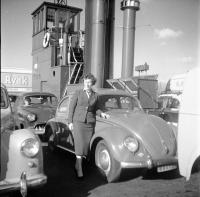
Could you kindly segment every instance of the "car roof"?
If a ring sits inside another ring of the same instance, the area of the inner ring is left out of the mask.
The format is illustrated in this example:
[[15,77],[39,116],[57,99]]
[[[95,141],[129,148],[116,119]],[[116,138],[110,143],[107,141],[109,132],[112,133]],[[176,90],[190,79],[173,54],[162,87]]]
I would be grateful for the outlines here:
[[57,97],[53,94],[48,92],[28,92],[24,93],[21,93],[20,96],[32,96],[37,95],[46,96],[44,95],[53,96]]
[[158,98],[170,98],[168,97],[173,98],[180,100],[181,95],[173,94],[161,94],[161,96],[160,94]]

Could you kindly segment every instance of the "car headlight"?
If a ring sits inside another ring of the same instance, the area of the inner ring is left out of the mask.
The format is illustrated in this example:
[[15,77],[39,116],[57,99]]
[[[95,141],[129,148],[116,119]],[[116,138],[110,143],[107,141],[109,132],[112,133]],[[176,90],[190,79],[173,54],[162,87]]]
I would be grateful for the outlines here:
[[34,114],[28,114],[27,117],[27,119],[31,122],[35,121],[36,119],[36,115]]
[[137,139],[136,139],[132,137],[127,137],[124,141],[124,145],[126,146],[128,150],[132,152],[136,152],[137,151],[139,147],[139,143],[138,143]]
[[25,156],[29,157],[33,157],[37,155],[39,151],[40,147],[39,141],[38,140],[33,138],[28,138],[30,139],[27,139],[24,141],[23,142],[21,145],[21,151]]

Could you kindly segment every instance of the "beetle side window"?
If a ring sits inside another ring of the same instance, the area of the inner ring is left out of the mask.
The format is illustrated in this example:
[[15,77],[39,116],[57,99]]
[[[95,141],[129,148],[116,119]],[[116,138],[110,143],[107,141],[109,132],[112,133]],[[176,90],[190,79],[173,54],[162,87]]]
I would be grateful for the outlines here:
[[123,109],[128,109],[132,110],[134,107],[132,99],[129,97],[120,97],[120,102],[122,110]]
[[108,109],[118,109],[119,108],[117,103],[117,99],[115,98],[109,98],[105,103],[105,107]]
[[63,113],[67,116],[66,117],[68,116],[69,108],[69,97],[68,97],[64,99],[60,104],[57,111],[59,113]]
[[1,108],[7,108],[8,106],[7,98],[5,90],[2,88],[1,89],[1,103],[0,101],[1,105]]

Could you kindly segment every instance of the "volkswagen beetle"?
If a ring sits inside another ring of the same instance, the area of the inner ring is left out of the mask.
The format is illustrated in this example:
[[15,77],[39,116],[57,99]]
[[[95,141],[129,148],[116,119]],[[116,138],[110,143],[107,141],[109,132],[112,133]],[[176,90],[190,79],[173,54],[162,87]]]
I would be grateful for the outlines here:
[[2,83],[1,85],[1,158],[0,162],[1,166],[0,181],[0,194],[10,191],[16,190],[20,190],[23,196],[26,196],[28,186],[29,187],[35,187],[40,186],[46,183],[47,179],[43,172],[43,156],[41,144],[39,138],[31,130],[25,129],[19,130],[15,130],[15,125],[11,107],[9,99],[6,88]]
[[[119,179],[123,169],[145,168],[148,169],[156,168],[158,172],[169,171],[177,168],[176,149],[176,140],[173,131],[164,120],[156,116],[146,114],[143,110],[138,100],[131,95],[121,90],[107,89],[95,89],[99,97],[99,108],[110,115],[110,119],[104,119],[97,117],[95,132],[91,140],[90,147],[91,154],[94,158],[95,164],[106,177],[109,183]],[[48,137],[48,145],[50,149],[58,147],[70,152],[74,153],[74,146],[73,133],[68,129],[67,118],[70,102],[72,95],[68,95],[63,98],[58,105],[55,117],[48,121],[45,127],[45,132]]]
[[58,101],[55,95],[50,93],[44,92],[26,92],[28,93],[23,93],[17,97],[17,98],[13,106],[14,115],[17,128],[21,129],[26,128],[33,128],[35,132],[35,133],[40,135],[44,134],[44,127],[48,119],[54,117]]

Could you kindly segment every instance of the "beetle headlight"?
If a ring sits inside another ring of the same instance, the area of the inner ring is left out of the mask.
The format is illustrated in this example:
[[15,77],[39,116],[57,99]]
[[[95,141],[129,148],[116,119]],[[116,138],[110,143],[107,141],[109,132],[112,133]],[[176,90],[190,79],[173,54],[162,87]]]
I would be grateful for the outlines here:
[[24,155],[28,157],[32,157],[36,156],[39,151],[40,146],[39,141],[33,138],[28,138],[30,139],[27,139],[24,141],[23,142],[21,145],[21,151]]
[[36,115],[34,114],[28,114],[27,117],[27,119],[31,122],[35,121],[36,119]]
[[128,150],[132,152],[136,152],[138,150],[139,144],[137,140],[138,139],[136,139],[132,137],[127,137],[124,141],[124,145],[126,146]]

